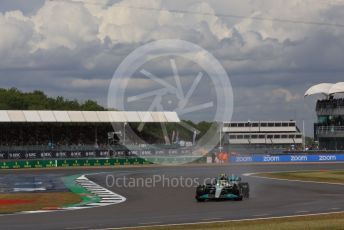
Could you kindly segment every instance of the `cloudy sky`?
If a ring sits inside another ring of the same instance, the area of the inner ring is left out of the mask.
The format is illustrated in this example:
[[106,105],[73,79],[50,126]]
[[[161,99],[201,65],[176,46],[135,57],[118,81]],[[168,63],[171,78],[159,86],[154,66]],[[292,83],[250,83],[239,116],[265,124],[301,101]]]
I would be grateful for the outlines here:
[[[0,81],[1,87],[16,87],[24,91],[41,90],[52,96],[62,95],[72,99],[93,99],[106,106],[109,85],[115,71],[124,58],[137,48],[150,42],[162,39],[180,39],[197,44],[209,52],[217,59],[227,72],[233,88],[234,98],[234,109],[233,120],[306,120],[307,133],[311,134],[314,118],[314,99],[302,99],[306,89],[315,83],[344,81],[344,1],[318,0],[218,0],[211,1],[187,0],[147,0],[141,1],[121,0],[0,0]],[[170,66],[166,64],[147,64],[150,71],[165,79],[172,76]],[[198,100],[205,103],[212,94],[203,86],[198,87]],[[142,93],[142,84],[132,84],[130,88],[132,94]],[[187,70],[188,65],[184,65],[184,71],[180,78],[196,75]],[[189,80],[187,84],[191,85],[193,81]]]

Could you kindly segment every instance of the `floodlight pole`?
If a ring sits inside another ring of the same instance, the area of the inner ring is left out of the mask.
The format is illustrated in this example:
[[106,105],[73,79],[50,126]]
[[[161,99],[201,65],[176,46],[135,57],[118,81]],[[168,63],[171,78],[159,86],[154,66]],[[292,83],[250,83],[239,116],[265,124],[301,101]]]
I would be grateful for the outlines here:
[[126,127],[127,123],[125,121],[124,125],[124,129],[123,138],[123,145],[125,145],[126,141]]
[[306,149],[306,145],[305,141],[306,143],[305,130],[305,120],[301,121],[303,122],[303,151],[307,150]]
[[251,133],[251,122],[252,121],[248,120],[249,132],[249,147],[251,147],[251,140],[252,142]]
[[[305,119],[303,119],[302,121],[303,131],[302,129],[303,133],[302,136],[303,147],[303,151],[307,150],[306,149],[305,140],[306,142],[305,133]],[[305,113],[305,102],[306,94],[303,99],[303,117]],[[296,121],[296,116],[295,119]]]
[[222,150],[222,124],[223,123],[219,122],[220,129],[219,134],[219,152],[223,151]]

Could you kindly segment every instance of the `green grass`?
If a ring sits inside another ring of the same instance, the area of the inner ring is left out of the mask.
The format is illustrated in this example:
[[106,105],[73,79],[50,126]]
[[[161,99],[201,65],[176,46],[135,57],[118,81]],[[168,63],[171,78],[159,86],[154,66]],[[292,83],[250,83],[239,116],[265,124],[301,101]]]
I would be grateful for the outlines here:
[[81,200],[80,196],[70,192],[48,192],[46,193],[22,193],[4,194],[0,194],[0,200],[26,200],[33,201],[29,203],[11,204],[0,204],[0,214],[4,214],[17,212],[22,211],[31,211],[45,209],[53,209],[61,207],[75,203],[79,203]]
[[344,230],[344,213],[340,213],[338,214],[320,215],[304,217],[300,217],[282,218],[265,220],[249,221],[243,221],[235,222],[231,221],[218,223],[204,224],[195,224],[189,225],[171,226],[154,227],[140,228],[129,228],[132,230],[173,230],[239,230],[265,230],[269,229],[278,230],[330,230]]
[[344,171],[306,171],[308,172],[302,171],[304,172],[288,172],[268,173],[263,173],[257,174],[255,175],[262,176],[272,178],[284,179],[297,180],[312,181],[321,182],[342,183],[344,184]]

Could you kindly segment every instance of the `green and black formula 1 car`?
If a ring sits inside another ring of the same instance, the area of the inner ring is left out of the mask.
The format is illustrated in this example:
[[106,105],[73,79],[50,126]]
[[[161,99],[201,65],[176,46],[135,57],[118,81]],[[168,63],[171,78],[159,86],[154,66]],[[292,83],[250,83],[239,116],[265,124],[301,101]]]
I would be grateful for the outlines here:
[[229,176],[223,174],[217,178],[211,183],[203,185],[199,185],[196,190],[196,197],[195,195],[196,200],[200,202],[208,200],[243,200],[243,198],[249,198],[249,184],[247,183],[241,182],[241,178],[237,176],[233,175]]

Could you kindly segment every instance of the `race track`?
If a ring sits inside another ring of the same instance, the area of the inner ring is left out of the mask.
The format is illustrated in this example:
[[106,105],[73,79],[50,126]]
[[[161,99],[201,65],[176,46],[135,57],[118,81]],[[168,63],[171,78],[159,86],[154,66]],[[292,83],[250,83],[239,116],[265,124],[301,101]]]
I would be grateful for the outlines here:
[[[36,214],[12,215],[0,216],[0,225],[2,230],[8,229],[87,229],[167,224],[225,220],[247,219],[252,218],[332,212],[344,211],[344,186],[336,185],[283,181],[243,176],[243,181],[249,181],[251,189],[251,195],[250,199],[242,201],[209,202],[199,203],[194,200],[195,188],[180,187],[174,188],[165,186],[161,183],[153,188],[133,188],[107,187],[109,189],[127,198],[126,202],[120,204],[83,210],[53,212]],[[238,174],[257,172],[308,170],[344,169],[344,164],[328,164],[324,165],[314,164],[302,165],[295,165],[215,166],[152,167],[136,168],[77,170],[60,170],[48,171],[64,175],[71,175],[79,173],[89,173],[104,172],[87,177],[106,188],[106,176],[112,175],[118,178],[151,178],[155,175],[177,178],[181,176],[185,177],[196,178],[214,177],[222,172]],[[23,171],[3,171],[0,175],[12,173],[26,173]],[[30,171],[30,174],[36,173],[41,174],[45,171]]]

